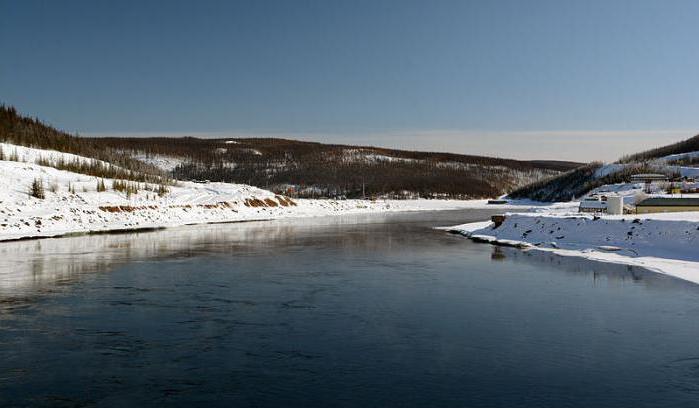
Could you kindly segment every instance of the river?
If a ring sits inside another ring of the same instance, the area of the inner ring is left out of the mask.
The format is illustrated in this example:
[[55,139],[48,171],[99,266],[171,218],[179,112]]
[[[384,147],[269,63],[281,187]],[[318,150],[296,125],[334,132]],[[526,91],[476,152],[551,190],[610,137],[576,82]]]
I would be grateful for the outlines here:
[[696,406],[699,392],[699,286],[637,268],[475,243],[431,228],[488,218],[489,211],[470,210],[193,226],[148,232],[0,243],[0,406],[197,407],[607,407]]

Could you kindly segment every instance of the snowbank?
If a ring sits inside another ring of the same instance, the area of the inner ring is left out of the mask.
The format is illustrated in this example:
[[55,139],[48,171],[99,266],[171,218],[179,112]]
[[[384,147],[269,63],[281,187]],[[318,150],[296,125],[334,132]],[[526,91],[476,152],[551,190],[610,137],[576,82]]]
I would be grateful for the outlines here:
[[675,213],[596,217],[584,215],[546,214],[507,214],[504,222],[498,228],[492,223],[474,223],[445,228],[452,232],[460,233],[475,240],[497,244],[510,245],[555,252],[567,256],[578,256],[590,259],[641,266],[662,273],[678,277],[699,284],[699,212]]

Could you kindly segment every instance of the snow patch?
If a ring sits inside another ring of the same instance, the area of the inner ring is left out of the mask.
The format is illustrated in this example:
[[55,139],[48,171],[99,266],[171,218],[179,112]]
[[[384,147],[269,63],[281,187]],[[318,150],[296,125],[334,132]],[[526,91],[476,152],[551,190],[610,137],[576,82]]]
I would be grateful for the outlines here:
[[173,170],[177,167],[186,163],[184,159],[177,157],[162,155],[153,155],[140,152],[131,155],[133,158],[156,167],[167,172],[169,172]]

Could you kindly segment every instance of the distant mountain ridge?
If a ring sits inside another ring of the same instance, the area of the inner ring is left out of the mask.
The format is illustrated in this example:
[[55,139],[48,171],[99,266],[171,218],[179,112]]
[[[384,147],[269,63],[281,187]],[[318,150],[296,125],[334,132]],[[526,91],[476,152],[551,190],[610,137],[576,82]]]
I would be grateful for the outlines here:
[[206,180],[248,184],[297,197],[345,197],[349,198],[387,196],[398,198],[422,197],[481,198],[499,196],[524,185],[579,167],[580,163],[560,161],[527,161],[448,153],[407,151],[368,146],[354,146],[269,138],[222,139],[172,138],[87,138],[61,131],[35,118],[23,116],[14,107],[0,105],[0,142],[65,152],[113,164],[121,169],[116,177],[113,168],[108,172],[98,165],[90,166],[61,163],[64,168],[100,177],[113,177],[139,181],[164,180],[171,177],[186,180]]
[[408,151],[368,146],[356,146],[267,138],[201,139],[186,137],[182,138],[105,138],[93,140],[115,150],[126,152],[151,164],[159,164],[173,176],[179,179],[221,181],[249,184],[297,197],[333,197],[390,196],[398,198],[407,196],[469,198],[496,197],[527,183],[577,167],[582,164],[560,161],[524,161],[448,153]]

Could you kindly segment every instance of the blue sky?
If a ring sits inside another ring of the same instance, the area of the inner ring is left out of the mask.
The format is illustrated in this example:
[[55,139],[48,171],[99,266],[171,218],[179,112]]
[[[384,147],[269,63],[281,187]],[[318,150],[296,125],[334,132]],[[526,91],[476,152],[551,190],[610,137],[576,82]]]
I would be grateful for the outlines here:
[[468,1],[446,0],[420,1],[329,1],[20,1],[0,0],[0,100],[71,132],[87,134],[230,135],[277,135],[335,142],[368,144],[526,158],[612,159],[621,154],[699,134],[699,24],[699,1]]

